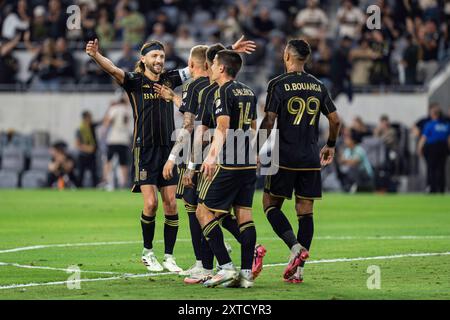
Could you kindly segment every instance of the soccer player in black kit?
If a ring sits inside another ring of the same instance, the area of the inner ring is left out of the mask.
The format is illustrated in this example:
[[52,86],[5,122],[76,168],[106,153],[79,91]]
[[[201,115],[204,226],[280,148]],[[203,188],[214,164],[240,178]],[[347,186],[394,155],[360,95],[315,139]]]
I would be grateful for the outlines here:
[[140,52],[141,56],[134,72],[125,72],[117,67],[108,59],[100,54],[98,50],[98,39],[87,43],[86,52],[101,68],[112,76],[124,89],[127,93],[133,109],[134,122],[133,147],[133,185],[132,192],[142,192],[144,204],[141,216],[141,223],[144,245],[142,260],[149,271],[162,271],[163,269],[153,252],[153,241],[155,229],[155,220],[158,203],[157,192],[159,188],[161,194],[165,216],[164,232],[165,254],[163,266],[170,271],[177,272],[183,270],[176,265],[173,254],[178,228],[178,218],[175,194],[178,173],[174,171],[173,179],[165,180],[162,175],[163,166],[169,155],[172,146],[171,135],[175,129],[173,113],[173,102],[164,100],[155,92],[154,83],[163,84],[170,88],[175,88],[190,77],[188,69],[164,71],[165,52],[163,44],[157,41],[152,41],[143,45]]
[[[201,169],[203,176],[199,188],[199,203],[196,213],[204,236],[217,259],[221,270],[209,280],[204,282],[206,288],[223,284],[228,287],[252,287],[254,282],[252,271],[253,258],[256,241],[256,231],[251,211],[256,179],[256,158],[251,160],[250,140],[256,129],[256,97],[253,91],[244,84],[235,80],[242,65],[242,60],[238,53],[228,50],[222,50],[217,53],[211,67],[211,81],[215,81],[219,87],[215,93],[215,97],[213,106],[207,106],[208,112],[203,113],[202,124],[215,128],[213,139],[206,158],[203,162]],[[239,227],[241,250],[241,271],[237,271],[233,264],[225,246],[219,222],[216,218],[217,214],[230,212],[233,207]],[[238,144],[237,137],[233,132],[243,134],[243,145]]]
[[[157,91],[157,87],[163,85],[168,88],[173,89],[179,86],[190,77],[189,68],[178,70],[164,71],[165,54],[163,44],[157,41],[152,41],[143,45],[140,52],[141,56],[134,72],[125,72],[117,67],[108,59],[100,54],[98,50],[98,39],[94,41],[89,41],[86,47],[86,52],[103,70],[111,75],[126,91],[132,106],[134,119],[133,154],[134,158],[132,170],[134,176],[132,192],[142,192],[144,204],[141,216],[141,223],[144,245],[142,260],[149,271],[162,271],[163,269],[153,252],[153,241],[155,229],[155,220],[158,203],[157,192],[159,188],[161,194],[165,216],[164,232],[165,254],[163,266],[170,271],[175,272],[183,271],[176,264],[173,254],[178,228],[178,218],[175,194],[178,178],[176,168],[174,169],[170,179],[163,179],[163,168],[168,158],[173,145],[172,134],[175,129],[173,113],[173,103],[180,107],[181,101],[174,96],[167,100],[162,98]],[[250,43],[241,37],[231,48],[240,52],[248,52]]]
[[[305,261],[309,256],[309,251],[313,236],[314,227],[313,220],[313,208],[314,200],[321,198],[321,167],[332,163],[335,152],[335,145],[339,130],[340,123],[336,108],[325,85],[314,77],[304,71],[304,66],[311,54],[310,44],[303,40],[290,40],[287,45],[284,52],[284,62],[287,72],[269,81],[265,110],[266,114],[260,126],[260,130],[268,130],[267,135],[258,133],[260,147],[265,143],[265,137],[269,136],[276,119],[279,138],[279,144],[274,146],[279,149],[279,160],[277,173],[266,177],[263,199],[264,211],[275,232],[291,250],[291,254],[288,265],[283,274],[285,281],[293,283],[299,283],[303,281],[303,268]],[[297,236],[295,236],[289,221],[281,210],[285,199],[291,199],[293,190],[295,192],[296,210],[299,226]],[[320,112],[328,118],[329,124],[329,134],[327,144],[320,151],[318,145]]]

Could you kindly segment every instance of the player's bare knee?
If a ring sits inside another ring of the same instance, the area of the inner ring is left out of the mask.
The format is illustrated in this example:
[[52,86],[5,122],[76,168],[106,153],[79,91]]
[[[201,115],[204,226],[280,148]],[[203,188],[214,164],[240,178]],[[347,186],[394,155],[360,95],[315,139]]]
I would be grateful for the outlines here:
[[174,199],[170,198],[163,202],[163,204],[164,210],[166,215],[173,215],[177,214],[177,205],[175,197]]
[[302,199],[297,198],[296,204],[296,208],[297,216],[300,216],[312,214],[313,212],[314,200]]
[[158,206],[158,202],[153,199],[146,199],[144,202],[144,207],[143,214],[146,216],[155,216],[157,211]]
[[276,207],[281,208],[281,207],[283,203],[284,199],[274,197],[267,193],[264,193],[263,196],[263,206],[264,210],[268,209],[270,207]]

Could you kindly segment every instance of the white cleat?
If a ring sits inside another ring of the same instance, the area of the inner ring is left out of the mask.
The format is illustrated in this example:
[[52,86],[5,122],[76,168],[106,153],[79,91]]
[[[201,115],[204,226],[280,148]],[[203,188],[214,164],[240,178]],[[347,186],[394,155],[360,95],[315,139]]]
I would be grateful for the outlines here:
[[213,277],[212,271],[210,270],[203,269],[203,271],[191,275],[184,278],[184,283],[187,284],[200,284],[205,282],[209,280]]
[[227,282],[233,281],[239,278],[239,274],[235,268],[231,269],[222,269],[208,281],[204,282],[204,286],[207,287],[214,287]]
[[165,254],[165,258],[163,262],[163,267],[169,271],[178,273],[184,270],[176,264],[175,258],[171,255]]
[[163,267],[161,265],[158,261],[156,257],[153,252],[151,252],[144,255],[142,255],[142,261],[143,263],[146,267],[148,271],[153,272],[158,272],[163,271]]
[[195,264],[188,269],[180,272],[179,275],[182,276],[191,276],[196,274],[203,273],[203,267],[201,261],[197,261]]
[[223,287],[230,288],[249,288],[253,287],[254,283],[254,279],[251,273],[249,276],[245,274],[241,271],[239,274],[238,278],[235,279],[231,281],[223,283]]

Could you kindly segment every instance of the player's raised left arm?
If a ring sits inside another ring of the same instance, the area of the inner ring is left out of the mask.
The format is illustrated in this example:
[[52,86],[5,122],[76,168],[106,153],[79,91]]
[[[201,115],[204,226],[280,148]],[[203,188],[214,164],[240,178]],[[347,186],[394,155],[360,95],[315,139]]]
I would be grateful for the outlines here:
[[231,45],[231,49],[236,52],[238,53],[242,53],[251,54],[255,51],[256,47],[256,43],[254,41],[250,40],[244,40],[244,35],[242,35],[240,39],[238,39],[235,43]]

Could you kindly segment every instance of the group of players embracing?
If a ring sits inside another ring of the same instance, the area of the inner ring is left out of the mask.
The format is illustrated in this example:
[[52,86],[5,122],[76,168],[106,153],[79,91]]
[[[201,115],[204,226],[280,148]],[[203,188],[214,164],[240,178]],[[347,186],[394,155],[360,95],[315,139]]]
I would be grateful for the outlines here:
[[[304,71],[304,66],[311,53],[310,45],[304,40],[289,40],[284,51],[285,73],[271,80],[268,85],[264,119],[257,129],[257,99],[253,90],[236,79],[243,63],[240,53],[251,54],[256,48],[255,43],[242,37],[228,48],[220,44],[195,46],[191,50],[187,69],[164,70],[165,54],[164,45],[156,40],[142,45],[135,72],[126,72],[118,68],[108,59],[100,54],[97,39],[88,42],[86,52],[101,68],[112,76],[127,92],[134,116],[133,153],[133,192],[142,192],[144,203],[141,219],[144,246],[142,260],[149,271],[154,272],[166,269],[184,276],[184,282],[188,284],[200,283],[207,287],[217,286],[250,288],[261,271],[266,250],[264,246],[256,243],[257,236],[252,210],[257,170],[260,165],[259,154],[277,120],[278,139],[271,152],[279,156],[270,163],[272,171],[266,175],[263,199],[264,213],[275,232],[290,248],[290,258],[282,276],[286,282],[302,283],[305,261],[308,257],[314,230],[313,217],[313,200],[321,198],[321,167],[332,163],[340,124],[335,106],[322,82]],[[190,230],[196,261],[192,267],[184,271],[177,265],[173,253],[178,231],[178,215],[176,198],[183,199],[189,219]],[[165,217],[164,230],[165,256],[161,266],[153,250],[153,242],[158,201],[158,189],[161,195]],[[241,264],[239,272],[230,258],[230,248],[224,241],[222,227],[230,232],[241,245]],[[291,199],[294,190],[295,207],[299,225],[297,236],[281,209],[285,199]],[[319,151],[318,142],[320,112],[329,119],[329,137],[326,145]],[[176,131],[176,139],[172,139],[175,128],[173,104],[183,113],[183,127]],[[181,97],[172,90],[183,84]],[[214,273],[214,256],[217,263]]]

